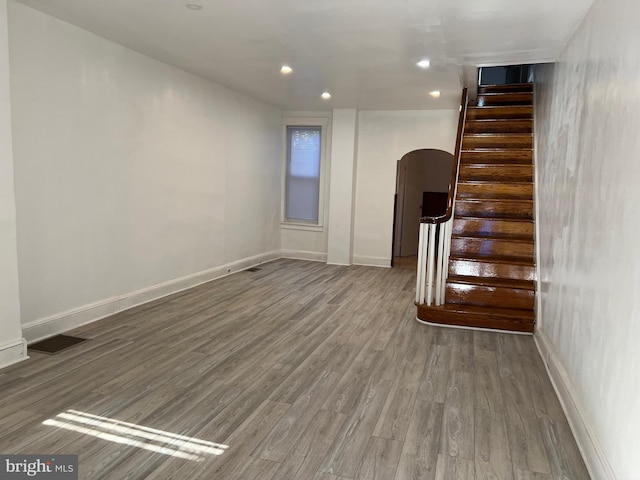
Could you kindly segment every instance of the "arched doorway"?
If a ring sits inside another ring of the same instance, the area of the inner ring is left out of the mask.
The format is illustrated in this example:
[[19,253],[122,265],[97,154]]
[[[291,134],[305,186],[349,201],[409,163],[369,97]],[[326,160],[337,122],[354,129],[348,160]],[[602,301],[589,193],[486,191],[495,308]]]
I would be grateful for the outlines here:
[[434,149],[418,149],[405,154],[397,163],[396,192],[395,196],[392,267],[411,268],[416,268],[419,233],[419,218],[425,215],[432,215],[445,212],[453,161],[453,155],[445,151]]

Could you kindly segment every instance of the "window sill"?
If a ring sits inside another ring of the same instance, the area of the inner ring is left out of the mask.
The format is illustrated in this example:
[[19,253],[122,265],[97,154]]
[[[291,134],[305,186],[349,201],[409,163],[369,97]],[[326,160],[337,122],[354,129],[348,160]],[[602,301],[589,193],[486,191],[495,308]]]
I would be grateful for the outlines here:
[[280,223],[281,229],[299,230],[319,232],[325,231],[323,225],[317,224],[313,224],[290,222],[284,221]]

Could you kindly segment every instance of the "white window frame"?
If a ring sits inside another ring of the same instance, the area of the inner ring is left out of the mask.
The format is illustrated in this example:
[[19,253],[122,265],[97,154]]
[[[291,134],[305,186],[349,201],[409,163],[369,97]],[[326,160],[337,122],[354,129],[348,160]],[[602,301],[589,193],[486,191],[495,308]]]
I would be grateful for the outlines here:
[[[329,131],[329,119],[325,116],[308,116],[304,117],[285,117],[283,123],[283,136],[282,143],[284,146],[283,152],[282,173],[281,217],[281,228],[296,230],[324,231],[325,220],[324,216],[325,212],[325,201],[326,197],[325,186],[325,181],[327,177],[327,154]],[[302,220],[290,220],[286,218],[287,171],[287,154],[289,147],[287,144],[287,127],[319,127],[321,132],[320,170],[319,187],[318,212],[318,222],[306,222]]]

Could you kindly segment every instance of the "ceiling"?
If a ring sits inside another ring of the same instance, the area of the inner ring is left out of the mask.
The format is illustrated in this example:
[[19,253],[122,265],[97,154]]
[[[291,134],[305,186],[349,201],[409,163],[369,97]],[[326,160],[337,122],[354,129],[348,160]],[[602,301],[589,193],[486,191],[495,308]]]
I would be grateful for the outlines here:
[[[459,101],[462,66],[552,62],[585,15],[593,0],[18,0],[23,3],[145,54],[287,110],[321,110],[335,108],[384,109],[429,109],[457,107]],[[424,71],[414,65],[422,58],[429,58],[432,66]],[[279,71],[282,64],[289,64],[295,71],[286,77]],[[333,97],[327,101],[320,98],[322,91],[330,91]],[[201,11],[186,8],[186,3],[202,5]],[[437,100],[427,94],[434,90],[442,91]]]

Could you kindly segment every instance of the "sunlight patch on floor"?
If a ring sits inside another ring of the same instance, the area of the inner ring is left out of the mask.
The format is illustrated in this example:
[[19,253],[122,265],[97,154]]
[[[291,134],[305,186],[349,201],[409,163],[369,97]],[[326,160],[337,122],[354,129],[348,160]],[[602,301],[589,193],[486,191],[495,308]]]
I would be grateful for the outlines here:
[[118,420],[74,410],[68,410],[59,414],[54,418],[45,420],[43,424],[77,432],[117,443],[128,445],[155,452],[190,460],[199,461],[203,460],[205,455],[222,455],[229,446],[212,442]]

